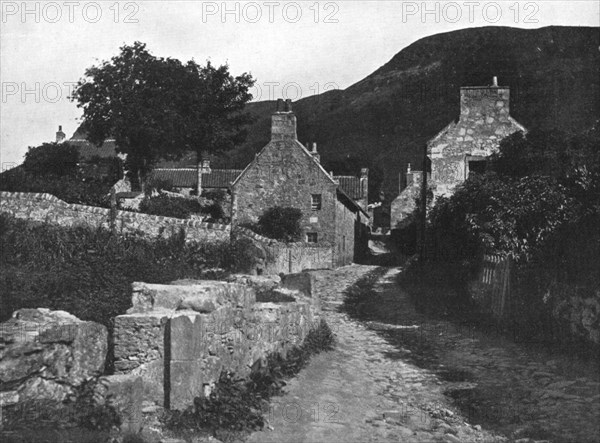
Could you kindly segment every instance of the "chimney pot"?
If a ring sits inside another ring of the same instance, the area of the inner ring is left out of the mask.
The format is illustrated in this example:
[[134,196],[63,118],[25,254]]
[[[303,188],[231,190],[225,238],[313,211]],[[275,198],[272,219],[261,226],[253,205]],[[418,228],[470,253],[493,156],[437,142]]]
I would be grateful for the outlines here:
[[283,104],[283,99],[279,98],[277,101],[277,112],[282,112],[284,107]]
[[292,112],[292,103],[291,99],[286,99],[285,102],[285,112]]
[[411,171],[411,163],[408,163],[407,168],[407,173],[410,173]]
[[312,144],[312,151],[313,153],[317,153],[317,144],[318,143],[314,142]]
[[498,87],[498,80],[497,76],[494,76],[493,79],[493,87]]

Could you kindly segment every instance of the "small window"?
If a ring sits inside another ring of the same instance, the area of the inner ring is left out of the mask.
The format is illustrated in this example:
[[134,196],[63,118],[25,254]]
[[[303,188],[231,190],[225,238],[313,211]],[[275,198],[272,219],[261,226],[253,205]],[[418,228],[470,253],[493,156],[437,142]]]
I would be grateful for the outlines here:
[[318,241],[318,237],[317,233],[307,233],[306,236],[307,242],[310,243],[317,243]]
[[321,194],[312,194],[311,197],[311,209],[312,211],[316,211],[321,210],[322,204]]
[[474,173],[479,174],[483,174],[486,172],[487,162],[484,160],[477,160],[473,161],[468,161],[469,174]]

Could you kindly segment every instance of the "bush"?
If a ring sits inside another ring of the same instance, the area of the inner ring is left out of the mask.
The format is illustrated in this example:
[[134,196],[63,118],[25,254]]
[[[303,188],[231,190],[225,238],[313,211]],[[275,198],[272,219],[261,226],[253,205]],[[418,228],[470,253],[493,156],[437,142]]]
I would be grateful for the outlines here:
[[145,187],[145,195],[149,198],[156,192],[160,193],[161,191],[165,191],[169,192],[173,191],[174,187],[172,181],[167,179],[161,179],[151,175],[146,182]]
[[153,283],[163,283],[186,278],[202,278],[207,269],[221,268],[232,269],[237,258],[236,246],[226,242],[186,244],[182,234],[168,239],[151,240],[135,236],[113,236],[109,231],[84,228],[64,228],[43,224],[35,224],[0,214],[0,303],[1,321],[8,319],[13,311],[22,308],[35,308],[42,307],[65,310],[84,320],[92,320],[111,327],[113,317],[124,313],[131,305],[131,282],[138,281]]
[[30,192],[51,194],[68,203],[105,207],[110,207],[109,193],[112,186],[121,176],[120,159],[107,159],[97,157],[83,165],[78,166],[79,154],[76,148],[66,144],[45,144],[36,148],[30,148],[22,165],[0,174],[0,190],[11,192]]
[[90,179],[78,176],[69,176],[43,175],[35,174],[28,172],[22,167],[17,167],[5,172],[0,175],[0,190],[10,192],[19,192],[48,193],[68,203],[79,204],[102,207],[110,207],[109,198],[109,194],[112,183],[106,180]]
[[[514,284],[512,289],[513,320],[521,325],[551,322],[551,311],[559,300],[552,299],[553,287],[566,284],[577,288],[580,294],[592,296],[600,285],[600,275],[595,268],[600,258],[600,158],[597,147],[600,143],[600,132],[598,126],[585,133],[576,135],[568,135],[557,132],[532,132],[525,137],[521,132],[502,140],[499,153],[491,157],[490,166],[492,171],[482,175],[473,173],[449,198],[439,198],[429,215],[426,237],[427,263],[413,262],[403,277],[403,283],[416,287],[425,281],[428,286],[455,286],[455,292],[466,292],[466,283],[476,276],[483,253],[507,256],[514,259]],[[470,303],[468,299],[462,297],[462,302]]]
[[300,241],[302,232],[300,222],[302,217],[302,213],[299,209],[291,207],[281,207],[277,206],[272,208],[267,209],[259,218],[257,226],[260,234],[273,239],[288,242]]
[[25,156],[25,160],[23,164],[24,169],[29,173],[39,175],[54,175],[60,177],[68,176],[76,174],[79,160],[79,153],[77,148],[66,143],[59,144],[55,143],[44,143],[43,145],[33,148],[31,146]]
[[153,197],[147,197],[140,203],[140,212],[152,215],[171,217],[183,219],[188,219],[191,214],[196,214],[201,212],[201,207],[198,201],[189,199],[182,197],[171,197],[164,194]]

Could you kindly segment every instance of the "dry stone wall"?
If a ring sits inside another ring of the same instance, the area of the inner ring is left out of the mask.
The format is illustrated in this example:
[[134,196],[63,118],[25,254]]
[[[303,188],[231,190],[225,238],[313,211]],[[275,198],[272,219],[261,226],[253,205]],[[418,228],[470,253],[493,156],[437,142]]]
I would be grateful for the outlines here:
[[284,354],[292,347],[301,343],[318,319],[319,313],[316,303],[299,293],[298,301],[290,303],[255,303],[255,288],[248,285],[216,281],[184,281],[169,285],[134,284],[133,306],[126,314],[115,318],[115,372],[140,376],[143,382],[143,399],[173,409],[183,409],[191,405],[195,397],[207,394],[224,369],[243,377],[249,375],[252,370],[263,363],[267,355],[274,353]]
[[[101,227],[111,229],[111,209],[74,204],[69,204],[49,194],[0,192],[0,212],[9,214],[17,218],[49,223],[65,227],[80,226],[87,226],[93,228]],[[185,231],[186,241],[227,241],[230,236],[230,226],[217,224],[206,223],[196,220],[187,220],[118,210],[115,215],[115,229],[121,233],[140,233],[152,237],[163,236],[167,237],[180,232],[181,228]]]
[[246,267],[243,271],[249,274],[264,274],[269,275],[290,274],[312,269],[327,269],[335,267],[333,246],[311,246],[306,243],[284,243],[261,236],[245,228],[237,227],[234,234],[237,238],[245,238],[252,241],[252,255],[255,259],[250,263],[246,263]]

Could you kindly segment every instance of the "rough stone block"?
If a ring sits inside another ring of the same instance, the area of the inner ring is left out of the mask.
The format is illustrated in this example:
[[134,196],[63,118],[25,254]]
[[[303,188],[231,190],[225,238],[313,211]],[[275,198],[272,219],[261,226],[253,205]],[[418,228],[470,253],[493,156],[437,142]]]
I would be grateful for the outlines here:
[[313,274],[309,272],[300,272],[302,273],[284,275],[282,279],[281,286],[285,288],[293,290],[297,290],[307,297],[312,297],[315,295],[314,290],[316,280]]
[[107,404],[115,408],[118,415],[121,419],[121,431],[124,433],[138,433],[142,426],[143,381],[140,376],[128,374],[119,374],[117,375],[105,376],[100,378],[95,390],[95,397],[98,404]]
[[1,325],[0,332],[0,391],[17,390],[20,400],[48,399],[62,401],[84,382],[102,374],[104,367],[107,349],[107,329],[98,323],[82,321],[65,311],[53,311],[41,308],[20,310],[13,313],[13,318]]

